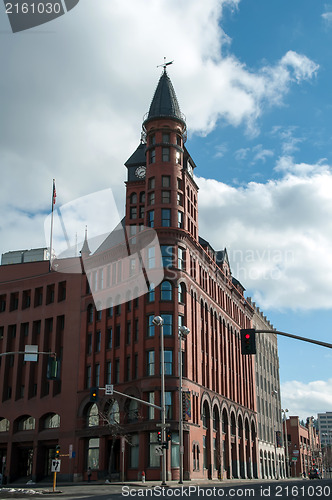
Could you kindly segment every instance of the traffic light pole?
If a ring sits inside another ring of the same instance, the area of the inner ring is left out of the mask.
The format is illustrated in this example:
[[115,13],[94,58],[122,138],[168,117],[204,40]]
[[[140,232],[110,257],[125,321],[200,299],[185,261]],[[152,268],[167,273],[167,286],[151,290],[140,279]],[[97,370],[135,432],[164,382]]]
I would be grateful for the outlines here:
[[311,343],[325,347],[332,349],[332,344],[326,343],[324,342],[302,337],[287,333],[275,330],[255,330],[255,333],[271,333],[296,339],[299,340]]

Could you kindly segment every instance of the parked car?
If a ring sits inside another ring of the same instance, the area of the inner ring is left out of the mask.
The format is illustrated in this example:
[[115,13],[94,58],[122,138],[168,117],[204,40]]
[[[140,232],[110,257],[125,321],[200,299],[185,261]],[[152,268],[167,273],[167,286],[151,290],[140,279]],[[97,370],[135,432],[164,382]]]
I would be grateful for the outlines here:
[[311,479],[315,479],[315,478],[319,479],[321,478],[321,474],[319,470],[320,469],[311,469],[308,474],[310,480]]

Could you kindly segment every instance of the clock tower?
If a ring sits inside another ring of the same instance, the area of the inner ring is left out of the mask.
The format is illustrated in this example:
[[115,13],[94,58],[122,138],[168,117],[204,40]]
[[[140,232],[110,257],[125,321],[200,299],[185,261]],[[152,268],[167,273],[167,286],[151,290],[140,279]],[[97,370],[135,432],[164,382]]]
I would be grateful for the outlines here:
[[186,137],[186,125],[185,118],[180,109],[173,85],[167,73],[165,64],[148,112],[143,119],[141,143],[125,164],[128,170],[126,205],[126,225],[131,227],[132,234],[139,230],[136,226],[143,226],[157,228],[176,228],[181,230],[193,239],[198,240],[197,194],[198,188],[194,180],[193,175],[195,164],[185,147]]

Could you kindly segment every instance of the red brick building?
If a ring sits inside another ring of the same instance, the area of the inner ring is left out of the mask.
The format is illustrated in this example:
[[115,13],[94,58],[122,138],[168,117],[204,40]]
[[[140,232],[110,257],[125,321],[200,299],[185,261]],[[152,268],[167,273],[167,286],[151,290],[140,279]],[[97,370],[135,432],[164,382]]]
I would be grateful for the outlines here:
[[[198,188],[193,177],[196,166],[185,146],[187,127],[166,69],[160,79],[144,122],[141,143],[125,164],[127,169],[125,225],[127,232],[119,228],[119,236],[113,234],[91,255],[86,241],[81,251],[86,275],[66,275],[66,301],[47,304],[48,287],[53,284],[56,298],[64,275],[48,271],[46,263],[35,264],[36,269],[28,269],[25,264],[0,268],[0,294],[6,304],[0,313],[0,325],[3,329],[2,352],[11,347],[10,325],[14,323],[21,333],[22,321],[29,324],[31,343],[39,341],[33,335],[34,321],[44,321],[40,347],[61,350],[61,382],[52,382],[52,394],[45,394],[45,364],[40,358],[34,376],[29,373],[34,369],[25,365],[19,382],[18,375],[22,362],[15,358],[13,367],[2,364],[3,386],[0,430],[9,426],[9,430],[0,432],[1,453],[6,454],[9,477],[19,477],[25,466],[18,471],[10,454],[19,442],[27,443],[26,450],[33,450],[31,472],[36,479],[47,474],[51,451],[39,454],[43,433],[49,450],[59,441],[63,455],[68,454],[69,445],[73,445],[75,458],[63,457],[60,472],[66,476],[84,477],[90,465],[94,477],[117,476],[122,470],[126,479],[136,479],[144,469],[147,479],[160,479],[160,458],[157,453],[160,412],[125,396],[106,397],[100,389],[98,405],[90,402],[89,389],[112,383],[117,391],[160,406],[160,331],[152,323],[153,316],[160,315],[164,320],[165,367],[167,421],[172,437],[167,454],[167,477],[175,479],[179,477],[179,355],[178,327],[185,324],[191,331],[182,347],[183,385],[188,401],[184,427],[184,478],[258,477],[257,429],[254,364],[251,356],[242,356],[240,350],[240,329],[251,326],[253,308],[244,298],[242,285],[232,277],[226,250],[216,251],[198,235]],[[33,307],[21,312],[25,291],[43,287],[44,297],[42,314]],[[141,293],[139,281],[131,287],[122,287],[141,269],[148,293]],[[59,415],[60,425],[56,430],[43,427],[43,418],[50,413]],[[18,431],[16,424],[26,415],[34,417],[35,429]],[[138,251],[136,247],[148,233],[144,228],[153,228],[159,239],[160,247],[148,237]],[[16,313],[8,309],[13,293],[19,298]],[[25,344],[24,333],[16,336],[15,348]],[[47,330],[46,320],[52,317],[54,327],[51,333]],[[17,398],[18,387],[26,385],[23,398]],[[58,328],[58,316],[65,316],[63,329]],[[9,394],[6,388],[9,382],[16,392]],[[160,267],[165,275],[160,283],[158,275]],[[133,251],[123,260],[124,249]],[[15,281],[11,275],[13,269],[18,273]]]
[[308,417],[305,425],[301,424],[298,416],[291,416],[286,422],[288,438],[288,452],[290,463],[290,475],[293,477],[300,477],[304,474],[308,478],[308,472],[313,468],[318,468],[322,473],[322,455],[319,435],[313,424],[313,417]]

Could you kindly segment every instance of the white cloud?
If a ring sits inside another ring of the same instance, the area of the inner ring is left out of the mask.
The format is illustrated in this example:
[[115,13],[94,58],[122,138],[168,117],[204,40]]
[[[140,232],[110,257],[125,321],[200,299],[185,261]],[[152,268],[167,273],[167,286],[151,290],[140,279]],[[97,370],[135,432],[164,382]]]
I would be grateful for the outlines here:
[[[147,111],[160,73],[155,67],[163,62],[163,55],[175,60],[171,75],[182,109],[186,112],[189,131],[204,134],[212,130],[220,119],[235,126],[242,124],[253,133],[257,133],[257,119],[263,112],[263,105],[280,105],[293,81],[309,80],[316,73],[317,65],[305,56],[290,51],[274,64],[266,65],[255,73],[233,55],[224,56],[224,48],[230,51],[230,41],[219,25],[224,8],[238,8],[239,0],[153,0],[137,0],[98,0],[98,6],[93,2],[81,2],[69,13],[50,24],[48,30],[43,26],[30,32],[3,38],[0,62],[3,74],[0,104],[4,126],[0,138],[0,159],[2,168],[6,173],[2,180],[1,213],[8,214],[0,222],[1,240],[0,252],[45,244],[41,221],[50,207],[52,178],[57,180],[58,204],[111,186],[118,205],[119,212],[123,214],[125,169],[123,164],[138,145],[143,114]],[[0,16],[0,29],[8,29],[6,16]]]
[[332,379],[326,380],[318,380],[305,383],[295,380],[285,382],[281,384],[282,407],[290,410],[287,416],[296,415],[300,417],[300,419],[305,421],[307,417],[314,416],[316,419],[318,413],[323,413],[327,411],[332,411]]
[[266,160],[266,158],[270,157],[274,155],[274,153],[272,150],[264,149],[262,145],[263,144],[259,144],[253,148],[254,156],[252,163],[256,163],[258,161],[262,161],[264,164]]
[[322,18],[329,24],[332,23],[332,12],[327,12],[322,14]]
[[276,166],[285,173],[282,178],[264,183],[251,182],[247,186],[236,188],[211,179],[198,178],[200,213],[200,234],[209,241],[216,250],[227,247],[234,276],[241,282],[263,309],[315,309],[332,307],[332,263],[330,257],[332,250],[332,202],[330,194],[332,189],[332,169],[318,162],[316,165],[296,164],[289,158],[280,158]]

